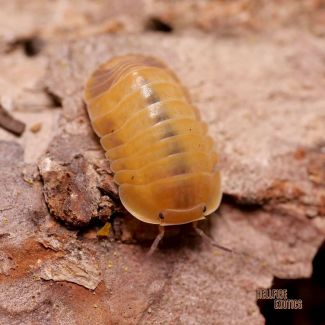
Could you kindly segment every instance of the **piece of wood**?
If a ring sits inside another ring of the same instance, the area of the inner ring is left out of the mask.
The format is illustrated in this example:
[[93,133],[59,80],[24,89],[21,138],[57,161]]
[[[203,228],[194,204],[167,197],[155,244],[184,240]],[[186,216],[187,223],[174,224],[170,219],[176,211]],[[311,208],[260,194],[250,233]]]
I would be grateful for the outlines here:
[[25,123],[22,122],[16,119],[6,110],[0,105],[0,127],[16,135],[17,136],[21,136],[25,130],[26,126]]

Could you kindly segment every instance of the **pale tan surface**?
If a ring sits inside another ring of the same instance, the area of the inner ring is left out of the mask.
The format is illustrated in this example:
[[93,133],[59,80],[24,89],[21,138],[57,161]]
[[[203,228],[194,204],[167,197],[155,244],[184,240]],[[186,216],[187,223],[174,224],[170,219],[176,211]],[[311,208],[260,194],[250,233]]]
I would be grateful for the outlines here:
[[[36,94],[24,91],[10,99],[21,108],[14,115],[28,124],[28,141],[17,139],[1,130],[0,139],[11,143],[0,142],[0,324],[25,324],[42,325],[46,323],[65,325],[151,324],[266,324],[256,304],[256,288],[269,288],[274,276],[287,279],[294,285],[300,281],[311,282],[312,260],[324,237],[324,99],[324,11],[321,0],[297,0],[280,1],[238,0],[148,1],[150,12],[170,23],[176,32],[158,36],[147,34],[118,39],[104,36],[65,46],[66,40],[82,34],[96,35],[105,33],[105,26],[92,27],[110,15],[114,18],[121,7],[129,17],[124,32],[135,32],[136,11],[145,14],[138,1],[75,1],[61,1],[60,19],[53,22],[54,35],[58,30],[61,44],[52,50],[50,68],[46,83],[62,102],[62,108],[54,108],[43,90]],[[215,250],[201,242],[187,226],[170,227],[156,254],[150,259],[143,259],[157,232],[157,228],[138,221],[121,209],[110,169],[89,123],[82,99],[82,88],[89,74],[102,61],[131,50],[161,56],[178,74],[189,90],[220,150],[226,197],[217,215],[211,217],[205,230],[219,243],[249,255],[245,258]],[[40,35],[48,35],[39,21],[40,15],[33,4],[42,3],[51,15],[56,14],[52,7],[60,1],[29,0],[3,0],[1,4],[1,30],[14,41],[31,34],[24,15],[33,30],[41,31]],[[18,45],[14,52],[6,53],[8,60],[1,55],[2,80],[14,81],[1,89],[1,96],[18,83],[18,94],[25,84],[33,84],[41,66],[33,64],[45,58],[42,53],[32,58],[25,56],[22,46]],[[98,240],[95,233],[100,229],[91,220],[104,219],[117,211],[109,239]],[[80,12],[91,13],[91,19],[82,18],[83,28],[69,15],[78,16]],[[37,165],[23,163],[24,158],[34,161],[46,150],[46,154]],[[44,127],[37,133],[32,133],[29,128],[40,121]],[[309,313],[308,298],[302,295],[305,315]],[[51,123],[51,112],[59,114],[59,119]],[[38,111],[43,104],[46,108],[46,114]],[[315,299],[314,291],[307,291],[309,297]],[[197,34],[202,25],[207,33]],[[114,6],[104,10],[102,4]],[[12,49],[12,43],[6,43],[6,48]],[[51,36],[47,36],[46,43],[51,43]],[[22,60],[16,59],[17,49]],[[23,148],[13,142],[21,141]],[[181,32],[184,37],[174,37]]]

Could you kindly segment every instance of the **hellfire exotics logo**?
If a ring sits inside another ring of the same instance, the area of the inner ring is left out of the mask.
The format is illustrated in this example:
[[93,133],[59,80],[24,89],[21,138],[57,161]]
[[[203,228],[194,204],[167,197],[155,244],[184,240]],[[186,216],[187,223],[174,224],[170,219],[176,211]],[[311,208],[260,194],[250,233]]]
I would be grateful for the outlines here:
[[263,300],[270,299],[274,300],[274,309],[302,309],[303,305],[301,299],[288,299],[287,290],[288,289],[257,289],[256,292],[256,299],[259,300]]

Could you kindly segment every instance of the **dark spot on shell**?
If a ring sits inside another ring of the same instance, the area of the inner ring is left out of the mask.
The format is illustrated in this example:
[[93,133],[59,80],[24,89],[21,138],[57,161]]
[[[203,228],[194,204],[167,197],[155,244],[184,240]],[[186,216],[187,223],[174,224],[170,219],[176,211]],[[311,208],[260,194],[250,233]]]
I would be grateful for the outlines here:
[[168,153],[168,155],[171,155],[185,151],[179,146],[179,145],[175,143],[170,149]]
[[153,104],[159,101],[160,100],[159,97],[152,93],[151,95],[150,93],[150,96],[146,98],[146,100],[148,104],[149,105]]
[[164,218],[164,216],[162,212],[159,213],[159,217],[162,221]]
[[157,123],[168,119],[170,118],[168,115],[168,114],[161,112],[155,117],[155,120]]
[[177,133],[173,131],[170,127],[167,127],[164,133],[161,137],[161,139],[163,139],[175,136],[176,134],[177,136]]
[[188,172],[188,168],[183,164],[176,166],[173,170],[173,172],[172,170],[173,175],[179,175],[184,174]]

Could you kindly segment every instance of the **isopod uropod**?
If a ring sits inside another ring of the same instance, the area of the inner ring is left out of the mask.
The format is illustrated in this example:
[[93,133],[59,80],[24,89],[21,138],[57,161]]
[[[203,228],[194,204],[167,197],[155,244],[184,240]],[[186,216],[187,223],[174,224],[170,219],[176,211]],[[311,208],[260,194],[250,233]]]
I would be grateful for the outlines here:
[[214,149],[214,142],[207,134],[207,126],[200,120],[198,112],[191,104],[187,93],[175,75],[160,61],[152,57],[140,55],[127,55],[113,58],[96,69],[86,84],[84,95],[93,129],[99,137],[114,174],[114,181],[119,185],[119,196],[124,207],[134,216],[144,222],[163,226],[189,223],[201,219],[215,211],[219,206],[222,194],[221,190],[220,173],[216,166],[218,157]]

